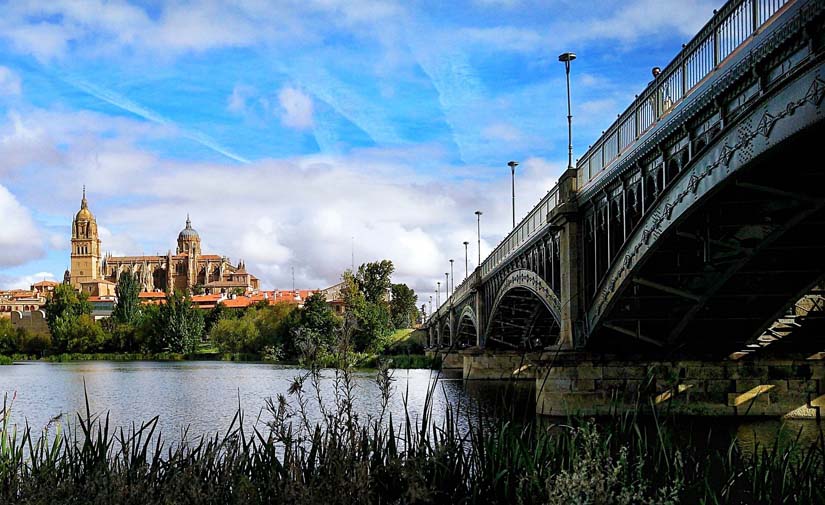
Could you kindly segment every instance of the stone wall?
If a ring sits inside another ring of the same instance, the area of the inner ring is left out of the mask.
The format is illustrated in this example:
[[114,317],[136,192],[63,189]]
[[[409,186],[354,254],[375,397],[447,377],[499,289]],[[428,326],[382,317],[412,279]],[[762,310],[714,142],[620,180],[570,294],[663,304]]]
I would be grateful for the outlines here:
[[47,335],[50,334],[44,310],[36,310],[27,312],[17,311],[11,312],[11,322],[14,328],[23,328],[33,334],[43,334]]
[[493,353],[487,352],[463,353],[463,379],[484,380],[535,380],[536,360],[540,357],[536,354],[528,354],[513,352],[498,352]]
[[584,358],[577,362],[569,359],[561,360],[552,366],[545,364],[536,370],[537,413],[562,416],[570,414],[602,415],[638,407],[647,411],[654,409],[690,415],[727,416],[764,416],[798,418],[816,418],[825,412],[825,360],[774,360],[706,362],[698,361],[654,362],[612,361]]

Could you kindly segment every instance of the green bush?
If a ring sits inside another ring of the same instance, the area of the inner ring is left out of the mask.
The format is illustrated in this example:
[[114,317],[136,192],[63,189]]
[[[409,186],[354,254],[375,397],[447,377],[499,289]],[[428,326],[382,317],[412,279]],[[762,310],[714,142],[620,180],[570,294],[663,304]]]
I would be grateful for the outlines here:
[[0,365],[9,365],[13,364],[13,360],[11,357],[1,354],[0,355]]

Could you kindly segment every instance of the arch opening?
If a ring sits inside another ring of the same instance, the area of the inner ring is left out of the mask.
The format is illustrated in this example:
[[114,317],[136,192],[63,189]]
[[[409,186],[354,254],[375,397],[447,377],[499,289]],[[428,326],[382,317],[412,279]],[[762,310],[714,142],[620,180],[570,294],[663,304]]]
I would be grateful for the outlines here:
[[461,317],[458,324],[456,334],[456,347],[462,349],[477,346],[478,344],[478,332],[475,319],[468,313],[464,313]]
[[517,350],[539,350],[558,343],[560,332],[560,327],[556,318],[550,310],[538,296],[529,289],[522,287],[514,287],[504,294],[500,300],[491,318],[485,346],[492,349]]

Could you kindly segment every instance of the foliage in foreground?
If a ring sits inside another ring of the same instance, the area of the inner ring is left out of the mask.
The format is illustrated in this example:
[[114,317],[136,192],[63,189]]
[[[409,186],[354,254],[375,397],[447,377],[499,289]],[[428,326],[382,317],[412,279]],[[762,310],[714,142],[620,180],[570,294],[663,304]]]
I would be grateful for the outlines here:
[[[76,428],[61,431],[61,424],[46,428],[57,432],[38,437],[27,428],[18,434],[9,424],[10,405],[5,400],[0,427],[0,503],[223,503],[368,504],[373,503],[610,504],[727,503],[824,503],[825,499],[823,460],[825,448],[822,437],[811,447],[756,448],[751,456],[742,453],[734,443],[728,451],[710,451],[702,443],[678,445],[671,436],[677,426],[659,422],[651,431],[631,416],[616,417],[599,426],[588,420],[572,419],[565,425],[518,424],[481,418],[469,419],[469,429],[461,421],[466,414],[448,407],[444,420],[436,425],[429,417],[431,392],[421,420],[394,419],[385,412],[392,392],[392,375],[382,366],[376,379],[382,394],[382,411],[375,417],[363,419],[353,407],[355,387],[348,369],[335,371],[335,398],[331,405],[321,400],[318,368],[295,378],[288,397],[268,401],[269,421],[264,429],[244,430],[243,416],[239,411],[225,435],[171,443],[156,431],[157,418],[128,431],[111,429],[107,418],[97,417],[89,411],[77,415]],[[312,401],[325,413],[322,422],[311,423],[307,412]]]

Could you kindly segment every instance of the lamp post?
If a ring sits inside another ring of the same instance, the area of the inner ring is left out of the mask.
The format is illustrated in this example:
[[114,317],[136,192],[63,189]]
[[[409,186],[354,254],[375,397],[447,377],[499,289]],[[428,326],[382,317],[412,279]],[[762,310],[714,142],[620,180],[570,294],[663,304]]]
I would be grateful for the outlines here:
[[469,242],[464,240],[463,244],[465,248],[465,278],[469,277],[468,276],[468,246]]
[[575,53],[569,52],[565,52],[558,56],[559,61],[565,63],[567,94],[567,105],[568,113],[567,117],[568,121],[568,169],[573,169],[572,158],[572,118],[571,109],[570,86],[570,66],[572,61],[576,59]]
[[440,281],[438,281],[437,284],[436,299],[436,303],[437,307],[440,307]]
[[449,272],[445,272],[445,293],[446,291],[445,303],[447,302],[450,296],[450,292],[449,285],[450,287],[449,278]]
[[432,314],[432,304],[433,298],[431,294],[429,297],[429,318],[431,318]]
[[511,161],[507,163],[511,170],[511,178],[512,200],[512,216],[513,230],[516,224],[515,201],[514,178],[515,171],[515,167],[519,165],[519,163],[515,161]]
[[454,295],[455,288],[454,281],[454,268],[453,270],[454,263],[454,259],[449,259],[450,265],[450,278],[452,279],[451,290]]
[[482,265],[481,264],[480,240],[480,217],[483,213],[479,210],[475,211],[475,213],[477,217],[477,221],[478,239],[478,266]]

